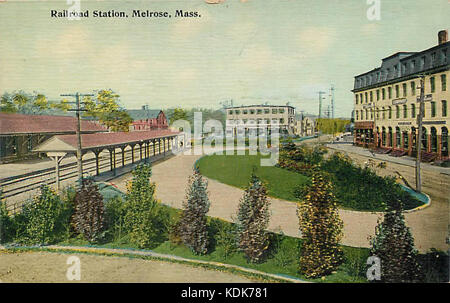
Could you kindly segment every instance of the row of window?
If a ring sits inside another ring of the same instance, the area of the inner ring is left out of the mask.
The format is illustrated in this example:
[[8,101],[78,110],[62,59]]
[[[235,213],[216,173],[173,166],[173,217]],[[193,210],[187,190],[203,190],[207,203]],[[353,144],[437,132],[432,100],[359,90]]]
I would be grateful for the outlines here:
[[[408,107],[405,103],[403,106],[397,105],[395,107],[395,119],[406,118],[416,118],[419,110],[417,103],[417,111],[416,108],[416,104],[411,104],[410,109],[410,117],[408,114]],[[387,114],[387,119],[392,119],[392,108],[390,105],[389,107],[380,109],[378,108],[375,109],[376,119],[379,120],[385,120]],[[366,120],[373,119],[373,109],[366,109],[364,110],[356,110],[355,115],[355,120]],[[435,101],[432,101],[430,107],[431,109],[429,114],[424,110],[424,117],[427,117],[428,114],[430,118],[431,117],[436,117],[437,113],[437,105]],[[441,117],[447,117],[447,101],[442,99],[441,104]]]
[[[273,114],[277,114],[277,113],[281,114],[285,113],[285,109],[281,108],[277,109],[276,108],[268,109],[270,108],[266,108],[262,109],[245,109],[241,111],[242,110],[235,109],[237,110],[228,110],[228,114],[233,115],[231,114],[236,114],[238,115],[242,113],[243,114],[266,114],[270,114],[270,112]],[[294,109],[290,108],[288,110],[290,114],[293,114],[294,113]]]
[[283,124],[285,121],[284,117],[279,119],[275,118],[270,119],[258,119],[256,120],[252,119],[232,120],[228,120],[229,124],[230,123],[240,124],[242,120],[244,124],[248,122],[256,122],[260,124],[263,123],[270,124],[272,120],[272,123],[278,123]]
[[401,63],[401,71],[396,64],[392,68],[388,68],[382,71],[381,70],[373,74],[367,75],[357,79],[357,88],[368,86],[373,84],[410,74],[426,68],[434,67],[438,65],[443,65],[448,63],[447,49],[442,49],[440,53],[440,58],[438,58],[437,53],[431,53],[429,57],[425,56],[425,55],[419,58],[415,58]]
[[[369,92],[361,93],[355,95],[355,104],[374,102],[374,90]],[[386,91],[386,88],[378,89],[375,92],[376,101],[379,101],[380,99],[385,100],[387,95],[387,99],[392,99],[393,91],[393,87],[389,86]],[[408,86],[406,82],[401,85],[394,85],[395,93],[395,98],[403,97],[407,97],[408,93]],[[442,74],[440,77],[441,87],[441,91],[447,91],[447,81],[446,74]],[[436,92],[436,80],[434,76],[429,78],[430,92],[432,93]],[[416,96],[416,85],[415,81],[411,81],[409,87],[410,85],[410,92],[412,96]]]

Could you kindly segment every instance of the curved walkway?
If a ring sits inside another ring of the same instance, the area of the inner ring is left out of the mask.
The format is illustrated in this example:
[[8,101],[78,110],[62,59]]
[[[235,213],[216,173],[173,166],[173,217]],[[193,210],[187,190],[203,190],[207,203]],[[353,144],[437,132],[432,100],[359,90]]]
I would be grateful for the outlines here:
[[[416,246],[422,253],[432,248],[443,250],[449,249],[446,243],[447,230],[449,223],[449,205],[448,200],[440,199],[427,192],[432,198],[431,206],[419,211],[405,214],[407,225],[411,228],[415,241]],[[176,208],[182,208],[188,177],[192,172],[193,163],[202,156],[194,155],[180,155],[153,166],[153,172],[152,181],[156,183],[156,196],[163,203]],[[375,213],[340,210],[340,215],[344,222],[344,237],[342,243],[349,246],[362,247],[369,247],[369,237],[374,234],[376,224],[380,215]],[[236,216],[239,200],[242,196],[243,190],[210,179],[208,188],[211,205],[208,215],[230,221]],[[298,218],[296,214],[296,203],[275,198],[271,198],[271,218],[269,226],[270,231],[282,232],[288,236],[300,237],[299,231]],[[113,181],[121,190],[126,191],[126,182],[131,176],[127,174]]]

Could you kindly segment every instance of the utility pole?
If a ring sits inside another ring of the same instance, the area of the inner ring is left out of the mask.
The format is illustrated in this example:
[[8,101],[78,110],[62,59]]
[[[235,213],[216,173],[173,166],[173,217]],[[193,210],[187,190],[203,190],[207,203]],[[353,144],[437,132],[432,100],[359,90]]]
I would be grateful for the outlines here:
[[420,75],[420,86],[419,109],[419,114],[417,118],[418,130],[418,137],[416,140],[417,145],[416,150],[417,150],[416,161],[416,168],[415,172],[416,178],[416,190],[417,192],[421,192],[421,173],[420,168],[421,158],[422,136],[422,123],[424,112],[424,98],[425,100],[424,91],[425,91],[424,84],[424,75]]
[[334,95],[334,90],[335,90],[333,85],[331,85],[331,90],[330,88],[331,92],[331,116],[333,120],[335,116],[334,114],[335,112]]
[[322,95],[326,93],[322,91],[320,91],[316,93],[320,94],[319,95],[319,109],[317,125],[318,136],[318,141],[320,141],[319,127],[318,126],[319,126],[319,122],[321,118],[322,99],[323,99]]
[[72,94],[62,94],[59,96],[66,97],[75,97],[77,101],[68,103],[75,103],[77,108],[73,109],[69,109],[68,111],[74,111],[76,112],[77,124],[76,130],[77,142],[77,155],[76,153],[77,163],[78,180],[80,187],[82,182],[83,177],[82,160],[82,153],[81,130],[81,121],[80,112],[82,111],[86,111],[86,109],[82,109],[80,106],[80,97],[85,96],[95,96],[92,94],[81,94],[77,92],[78,93]]

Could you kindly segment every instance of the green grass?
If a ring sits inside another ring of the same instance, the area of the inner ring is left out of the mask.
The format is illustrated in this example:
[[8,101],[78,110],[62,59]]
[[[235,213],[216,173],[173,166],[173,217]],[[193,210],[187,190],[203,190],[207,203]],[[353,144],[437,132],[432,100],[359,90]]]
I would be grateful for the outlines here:
[[268,194],[269,196],[290,201],[296,201],[293,191],[297,186],[305,184],[310,178],[294,172],[273,166],[261,166],[260,161],[263,156],[259,155],[213,155],[202,157],[198,162],[199,167],[201,174],[209,178],[214,179],[223,183],[243,189],[248,186],[252,171],[256,168],[256,174],[267,184]]
[[[298,260],[299,247],[301,243],[302,239],[281,235],[276,235],[273,237],[279,237],[285,244],[282,249],[271,248],[268,256],[264,262],[257,264],[248,262],[243,253],[239,252],[235,252],[227,258],[223,257],[222,250],[220,246],[213,247],[207,255],[199,255],[193,254],[191,250],[182,245],[175,245],[166,241],[151,250],[163,254],[177,256],[194,260],[198,260],[218,262],[226,264],[230,264],[258,270],[263,272],[298,278],[304,280],[315,282],[345,283],[350,282],[360,283],[367,282],[364,276],[357,272],[352,264],[357,263],[357,269],[365,265],[365,261],[368,255],[368,249],[342,246],[345,255],[351,257],[339,267],[337,271],[327,276],[323,279],[307,279],[299,273],[298,269],[299,265]],[[129,243],[126,235],[124,238],[114,242],[103,243],[98,245],[91,245],[85,240],[78,238],[72,238],[58,244],[62,245],[85,246],[91,246],[107,248],[118,248],[139,249]],[[288,253],[288,261],[284,264],[280,264],[280,257],[283,253],[284,258]],[[210,218],[210,221],[219,221],[223,224],[232,224],[218,219]]]

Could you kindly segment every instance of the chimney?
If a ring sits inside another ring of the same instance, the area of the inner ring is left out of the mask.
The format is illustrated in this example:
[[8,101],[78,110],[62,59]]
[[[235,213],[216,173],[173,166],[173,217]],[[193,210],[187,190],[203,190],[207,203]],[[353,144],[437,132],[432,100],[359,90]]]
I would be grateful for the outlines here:
[[448,40],[448,31],[446,30],[442,30],[438,32],[438,44],[440,45],[447,42]]

